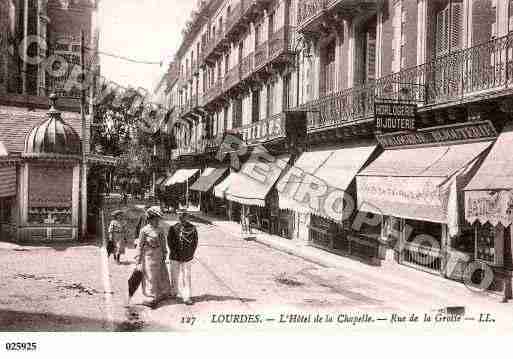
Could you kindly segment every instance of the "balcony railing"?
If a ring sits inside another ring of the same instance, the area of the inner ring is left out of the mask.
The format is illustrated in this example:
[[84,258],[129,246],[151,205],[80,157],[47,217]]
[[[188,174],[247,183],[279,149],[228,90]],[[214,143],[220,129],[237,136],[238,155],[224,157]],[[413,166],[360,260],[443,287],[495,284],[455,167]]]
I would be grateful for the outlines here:
[[257,46],[255,50],[255,56],[254,65],[255,69],[259,68],[267,63],[268,55],[268,42],[266,41]]
[[270,117],[264,120],[252,123],[244,126],[240,128],[240,133],[242,134],[243,140],[249,143],[264,141],[268,141],[274,139],[283,137],[286,135],[285,124],[285,117],[284,113],[280,113]]
[[219,80],[205,92],[203,104],[205,105],[212,101],[216,98],[222,94],[223,88],[223,83],[221,79],[217,79]]
[[225,33],[230,33],[230,32],[236,24],[240,21],[243,14],[243,4],[244,0],[240,0],[240,2],[234,7],[230,13],[230,15],[226,20],[226,24],[225,29],[226,29]]
[[458,51],[432,61],[379,79],[364,86],[357,87],[330,94],[308,103],[302,107],[316,111],[310,116],[308,126],[310,130],[317,130],[324,127],[341,125],[345,123],[373,116],[375,97],[379,100],[398,100],[418,103],[420,107],[449,105],[453,103],[470,102],[475,96],[500,96],[501,92],[513,86],[513,34],[505,36],[474,47]]
[[283,27],[270,36],[269,45],[268,60],[271,61],[285,52],[291,51],[291,41],[287,41],[292,37],[295,30],[291,27]]
[[298,3],[298,15],[297,13],[298,19],[298,24],[301,25],[307,22],[318,15],[328,7],[329,3],[333,2],[333,0],[303,0]]
[[226,92],[228,90],[235,85],[240,81],[240,69],[239,65],[237,65],[233,67],[225,74],[223,88]]
[[254,55],[255,54],[251,53],[242,60],[240,66],[240,79],[244,79],[250,75],[253,69],[254,59]]
[[334,9],[336,9],[338,14],[349,18],[353,17],[355,13],[368,11],[375,12],[377,9],[377,0],[300,0],[297,13],[297,22],[300,29],[304,29],[307,25],[312,23],[314,19],[320,18],[324,12]]

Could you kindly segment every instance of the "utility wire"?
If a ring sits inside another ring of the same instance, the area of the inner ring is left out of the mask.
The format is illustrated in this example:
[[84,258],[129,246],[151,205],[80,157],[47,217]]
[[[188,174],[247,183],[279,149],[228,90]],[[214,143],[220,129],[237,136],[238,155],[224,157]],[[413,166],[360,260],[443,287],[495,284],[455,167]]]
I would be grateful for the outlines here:
[[98,54],[107,56],[123,60],[130,62],[139,64],[156,65],[163,66],[163,61],[157,62],[138,60],[124,56],[118,55],[111,53],[106,52],[93,49],[86,46],[85,48],[88,50],[93,51]]

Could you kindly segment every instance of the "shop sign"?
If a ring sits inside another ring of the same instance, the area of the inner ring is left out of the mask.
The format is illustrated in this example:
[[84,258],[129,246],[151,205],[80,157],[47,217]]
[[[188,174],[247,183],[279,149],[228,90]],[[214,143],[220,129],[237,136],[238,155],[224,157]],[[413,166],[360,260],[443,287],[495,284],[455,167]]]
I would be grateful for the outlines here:
[[497,132],[490,121],[483,121],[479,122],[466,123],[420,129],[414,133],[405,131],[386,134],[380,134],[376,136],[379,143],[386,149],[395,147],[421,145],[448,143],[482,140],[491,140],[497,138]]
[[374,109],[374,113],[376,121],[376,130],[416,130],[415,121],[417,113],[417,104],[400,102],[375,102]]
[[510,191],[470,191],[465,193],[465,217],[468,222],[473,223],[477,220],[482,224],[489,222],[494,226],[501,222],[507,228],[513,221],[513,193]]
[[38,208],[44,207],[47,208],[67,208],[72,206],[72,193],[73,171],[71,167],[46,167],[33,165],[29,167],[29,207]]

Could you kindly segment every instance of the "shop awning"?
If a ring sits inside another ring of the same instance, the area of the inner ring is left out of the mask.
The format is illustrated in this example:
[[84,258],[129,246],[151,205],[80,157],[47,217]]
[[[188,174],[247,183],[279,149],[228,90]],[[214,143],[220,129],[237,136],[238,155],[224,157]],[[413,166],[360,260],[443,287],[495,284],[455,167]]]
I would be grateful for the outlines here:
[[189,189],[202,192],[208,192],[222,177],[228,170],[228,168],[207,168],[198,179]]
[[266,207],[265,199],[271,189],[279,178],[283,170],[287,167],[291,155],[282,155],[275,158],[269,155],[269,157],[275,159],[274,162],[268,162],[264,157],[252,156],[247,162],[243,164],[240,171],[230,175],[231,179],[228,187],[226,191],[226,199],[245,205],[253,205],[262,207]]
[[491,145],[491,141],[415,148],[395,149],[387,150],[357,176],[357,188],[358,208],[362,211],[410,219],[449,224],[453,231],[457,227],[462,188],[468,181],[474,167],[485,151]]
[[231,173],[231,174],[217,185],[214,188],[214,194],[216,197],[224,199],[226,196],[226,192],[230,185],[230,184],[234,177],[235,173]]
[[166,177],[161,177],[157,179],[155,183],[157,185],[161,185],[166,179]]
[[170,186],[179,183],[183,183],[187,181],[199,172],[199,169],[179,169],[163,183],[166,186]]
[[513,127],[507,127],[499,136],[480,168],[465,188],[465,219],[471,223],[478,221],[482,224],[489,222],[494,226],[500,223],[504,226],[507,227],[513,223],[513,163],[512,159],[513,137]]
[[[354,146],[330,150],[307,152],[303,153],[296,162],[280,180],[277,186],[279,194],[279,208],[288,209],[302,213],[311,213],[339,221],[342,217],[342,208],[336,206],[335,201],[331,204],[329,198],[334,198],[338,195],[342,201],[343,194],[354,179],[357,173],[369,159],[377,145],[373,143],[362,143]],[[320,196],[320,200],[314,199],[305,194],[305,188],[324,188],[325,195]]]

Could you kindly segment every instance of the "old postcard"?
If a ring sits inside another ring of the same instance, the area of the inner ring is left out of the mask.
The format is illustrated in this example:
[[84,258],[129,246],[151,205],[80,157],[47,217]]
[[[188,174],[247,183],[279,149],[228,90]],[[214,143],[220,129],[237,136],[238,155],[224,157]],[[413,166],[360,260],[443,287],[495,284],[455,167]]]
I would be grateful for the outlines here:
[[[104,332],[283,333],[318,332],[365,335],[398,332],[425,334],[508,334],[513,332],[512,272],[513,268],[513,120],[513,1],[499,0],[0,0],[0,332]],[[41,344],[19,335],[3,342],[0,352],[37,352]]]

